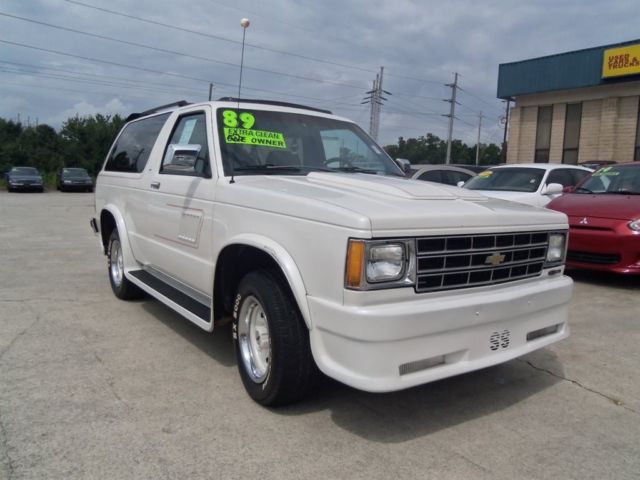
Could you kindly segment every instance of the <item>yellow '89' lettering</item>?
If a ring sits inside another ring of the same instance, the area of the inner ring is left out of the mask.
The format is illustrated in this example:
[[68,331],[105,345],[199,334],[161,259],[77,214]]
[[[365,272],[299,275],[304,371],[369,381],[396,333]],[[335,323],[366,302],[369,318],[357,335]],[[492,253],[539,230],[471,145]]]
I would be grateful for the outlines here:
[[236,112],[232,110],[224,110],[223,113],[224,122],[225,126],[232,128],[237,127],[238,125],[238,117]]
[[255,118],[253,114],[247,112],[243,112],[239,114],[232,110],[224,110],[223,113],[224,124],[226,127],[233,128],[238,127],[239,123],[238,118],[242,124],[242,128],[247,129],[251,129],[255,124]]

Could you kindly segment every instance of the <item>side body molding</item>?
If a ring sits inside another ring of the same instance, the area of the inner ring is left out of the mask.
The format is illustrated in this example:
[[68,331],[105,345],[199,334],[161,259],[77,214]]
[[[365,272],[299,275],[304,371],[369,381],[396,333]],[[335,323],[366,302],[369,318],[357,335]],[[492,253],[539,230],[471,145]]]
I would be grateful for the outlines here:
[[269,254],[280,267],[288,282],[306,325],[310,330],[313,328],[309,306],[307,300],[307,291],[302,277],[294,260],[285,248],[270,238],[260,235],[247,233],[239,235],[229,239],[225,244],[221,246],[220,251],[226,246],[236,244],[242,244],[254,247]]

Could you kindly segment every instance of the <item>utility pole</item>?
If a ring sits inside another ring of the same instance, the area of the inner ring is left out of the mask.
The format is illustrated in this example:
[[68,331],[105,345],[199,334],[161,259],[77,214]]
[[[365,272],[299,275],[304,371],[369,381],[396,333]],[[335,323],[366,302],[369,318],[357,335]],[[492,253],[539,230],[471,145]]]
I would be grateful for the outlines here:
[[476,149],[475,164],[479,166],[479,160],[480,142],[481,130],[483,114],[480,111],[479,116],[479,122],[478,127],[477,142]]
[[380,67],[380,71],[373,82],[373,87],[371,91],[366,92],[367,96],[363,98],[362,104],[370,103],[370,118],[369,133],[372,138],[377,141],[379,132],[380,113],[383,102],[387,100],[383,95],[383,93],[390,95],[392,94],[382,88],[384,67]]
[[208,98],[210,102],[212,99],[213,83],[209,83],[209,94]]
[[454,82],[451,84],[444,84],[452,89],[452,94],[450,99],[443,100],[450,103],[450,113],[447,115],[442,115],[449,118],[448,136],[447,143],[447,147],[445,163],[450,165],[451,161],[451,148],[452,142],[453,124],[455,116],[455,109],[458,84],[458,74],[457,71],[454,75]]
[[506,104],[506,111],[505,116],[504,131],[502,147],[502,159],[504,163],[506,163],[507,157],[507,135],[509,122],[510,106],[510,99],[507,99]]

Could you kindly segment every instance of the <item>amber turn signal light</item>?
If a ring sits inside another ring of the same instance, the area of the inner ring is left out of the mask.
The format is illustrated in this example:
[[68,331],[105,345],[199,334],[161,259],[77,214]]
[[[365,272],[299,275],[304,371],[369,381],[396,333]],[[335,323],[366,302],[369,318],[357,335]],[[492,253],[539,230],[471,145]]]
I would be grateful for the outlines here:
[[347,256],[346,281],[346,286],[352,288],[357,288],[361,287],[364,270],[365,242],[361,240],[350,240],[349,242]]

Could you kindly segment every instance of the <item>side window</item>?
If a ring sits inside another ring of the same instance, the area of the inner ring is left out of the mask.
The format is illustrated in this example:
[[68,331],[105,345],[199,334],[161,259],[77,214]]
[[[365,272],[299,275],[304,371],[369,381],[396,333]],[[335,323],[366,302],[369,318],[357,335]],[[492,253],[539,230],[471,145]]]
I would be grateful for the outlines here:
[[418,178],[419,180],[428,181],[439,183],[442,183],[442,172],[439,170],[428,170],[420,175]]
[[149,158],[150,153],[158,134],[169,116],[168,113],[132,122],[125,126],[112,149],[105,165],[105,171],[126,172],[139,173],[143,171]]
[[183,116],[178,119],[166,148],[160,172],[164,174],[186,175],[210,178],[211,174],[208,149],[208,138],[205,114],[200,112]]
[[452,171],[446,171],[445,174],[445,179],[444,183],[449,185],[456,186],[458,182],[462,181],[465,182],[472,176],[464,172]]
[[555,183],[561,184],[563,187],[572,186],[574,185],[573,177],[572,177],[570,169],[557,169],[550,172],[546,183],[548,184]]
[[576,169],[571,170],[571,172],[573,178],[573,182],[572,186],[574,186],[578,184],[582,179],[590,174],[590,172]]

